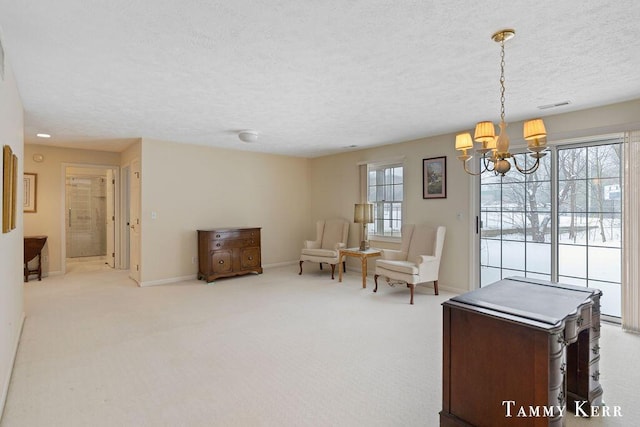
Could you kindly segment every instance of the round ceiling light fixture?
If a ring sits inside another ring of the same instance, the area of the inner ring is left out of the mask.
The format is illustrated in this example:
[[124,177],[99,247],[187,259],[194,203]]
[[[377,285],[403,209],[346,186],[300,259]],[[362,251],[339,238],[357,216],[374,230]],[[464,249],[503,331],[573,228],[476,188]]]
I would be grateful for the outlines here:
[[238,133],[238,135],[239,139],[244,142],[248,143],[252,143],[257,141],[258,137],[258,132],[253,130],[243,130]]

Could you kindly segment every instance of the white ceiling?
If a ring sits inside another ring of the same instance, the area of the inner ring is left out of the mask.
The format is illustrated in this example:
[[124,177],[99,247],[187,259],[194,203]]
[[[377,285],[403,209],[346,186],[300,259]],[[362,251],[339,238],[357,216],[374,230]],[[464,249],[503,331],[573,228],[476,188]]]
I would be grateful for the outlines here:
[[[514,27],[517,36],[506,44],[506,121],[571,111],[640,98],[640,3],[636,0],[434,1],[402,0],[109,0],[0,0],[0,24],[5,54],[14,71],[25,108],[25,142],[120,151],[134,138],[142,137],[246,150],[310,157],[470,129],[478,121],[499,119],[499,46],[489,38],[497,30]],[[261,133],[258,142],[249,145],[238,140],[237,131],[251,128]],[[570,101],[568,106],[542,111],[537,106]],[[37,131],[53,134],[51,140],[35,140]]]

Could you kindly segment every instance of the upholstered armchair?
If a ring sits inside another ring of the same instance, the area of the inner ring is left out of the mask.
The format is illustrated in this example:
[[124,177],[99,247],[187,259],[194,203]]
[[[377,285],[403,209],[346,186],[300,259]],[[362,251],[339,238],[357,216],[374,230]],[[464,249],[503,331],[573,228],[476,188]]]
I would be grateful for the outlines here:
[[312,241],[308,240],[304,242],[304,246],[301,253],[300,262],[300,276],[302,273],[302,265],[304,261],[319,262],[322,270],[322,262],[331,265],[331,279],[334,279],[335,266],[338,264],[339,256],[339,249],[346,248],[349,226],[349,222],[343,219],[333,219],[329,220],[321,220],[316,223],[316,240]]
[[400,250],[392,250],[384,249],[380,259],[377,258],[374,279],[375,285],[374,292],[377,292],[379,275],[385,277],[388,284],[392,285],[399,282],[408,284],[411,294],[410,304],[413,304],[415,286],[421,283],[434,282],[434,293],[438,296],[438,279],[441,256],[443,248],[446,230],[444,226],[433,227],[422,225],[412,225],[408,224],[401,227],[402,240]]

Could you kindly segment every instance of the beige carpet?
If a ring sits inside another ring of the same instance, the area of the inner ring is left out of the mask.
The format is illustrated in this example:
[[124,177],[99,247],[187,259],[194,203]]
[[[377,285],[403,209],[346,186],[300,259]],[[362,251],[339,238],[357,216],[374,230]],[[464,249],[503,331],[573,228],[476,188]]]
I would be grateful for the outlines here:
[[[125,272],[113,271],[99,264],[92,269],[86,264],[63,275],[25,284],[27,315],[3,418],[0,426],[436,426],[441,405],[441,303],[453,295],[443,292],[436,298],[429,287],[418,291],[414,307],[408,304],[408,289],[383,286],[373,295],[371,278],[368,289],[362,289],[359,273],[350,271],[341,285],[315,266],[305,265],[304,276],[297,276],[297,266],[266,269],[264,275],[222,279],[210,285],[197,281],[138,289]],[[620,332],[618,327],[607,325],[603,327],[601,377],[608,405],[622,405],[623,419],[568,419],[567,426],[640,425],[640,411],[636,400],[640,376],[640,337]]]

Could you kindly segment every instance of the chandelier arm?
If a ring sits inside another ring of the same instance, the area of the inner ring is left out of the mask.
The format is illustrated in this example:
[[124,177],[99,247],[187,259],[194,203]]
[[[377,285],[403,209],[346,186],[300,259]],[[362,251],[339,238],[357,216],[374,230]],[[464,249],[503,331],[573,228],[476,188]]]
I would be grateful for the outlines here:
[[532,167],[528,169],[522,168],[517,164],[517,161],[515,156],[512,157],[514,165],[518,171],[524,174],[530,174],[535,172],[538,168],[540,164],[540,157],[536,158],[536,161]]
[[473,171],[468,170],[466,161],[463,161],[463,167],[465,172],[470,175],[475,176],[479,176],[486,171],[486,169],[481,171],[477,173],[471,172]]
[[483,158],[485,170],[490,172],[495,170],[495,162],[492,168],[489,167],[490,163],[492,163],[491,159],[486,157],[486,155],[484,155]]
[[482,157],[483,162],[483,170],[476,172],[478,173],[470,171],[467,167],[467,161],[463,161],[463,167],[465,172],[470,175],[475,176],[479,176],[484,173],[493,171],[494,170],[489,168],[489,160],[486,156],[486,152]]

